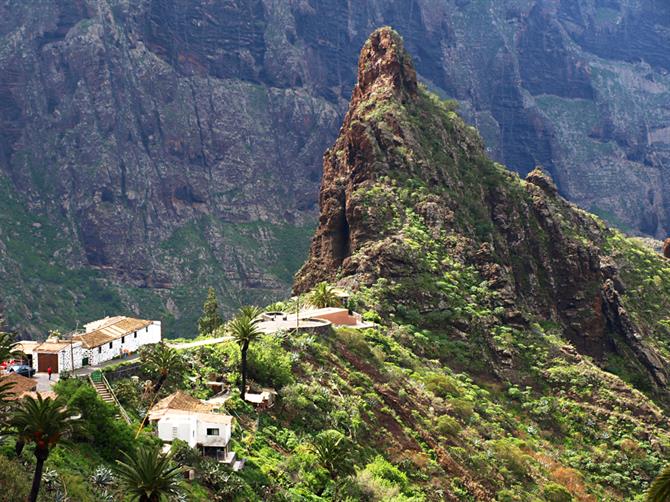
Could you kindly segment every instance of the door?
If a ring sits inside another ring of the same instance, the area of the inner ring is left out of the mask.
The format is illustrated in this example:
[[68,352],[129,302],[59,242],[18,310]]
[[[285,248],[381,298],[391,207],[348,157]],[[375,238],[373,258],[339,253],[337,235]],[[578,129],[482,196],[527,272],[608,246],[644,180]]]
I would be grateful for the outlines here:
[[53,373],[58,373],[58,354],[42,353],[37,353],[38,361],[38,372],[47,372],[48,367],[51,367]]

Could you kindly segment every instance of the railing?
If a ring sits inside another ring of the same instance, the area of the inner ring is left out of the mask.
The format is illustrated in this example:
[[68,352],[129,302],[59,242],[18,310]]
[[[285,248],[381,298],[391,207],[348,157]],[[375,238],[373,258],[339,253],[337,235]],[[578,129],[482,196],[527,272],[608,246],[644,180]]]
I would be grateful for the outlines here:
[[102,383],[111,396],[122,418],[129,424],[131,423],[131,420],[127,413],[123,407],[118,400],[109,383],[104,375],[101,371],[94,371],[89,377],[91,384],[95,387],[95,383]]
[[127,413],[123,407],[118,400],[117,396],[116,396],[111,387],[103,373],[102,378],[103,382],[108,390],[114,401],[119,409],[121,415],[125,421],[129,424],[131,423],[131,420]]

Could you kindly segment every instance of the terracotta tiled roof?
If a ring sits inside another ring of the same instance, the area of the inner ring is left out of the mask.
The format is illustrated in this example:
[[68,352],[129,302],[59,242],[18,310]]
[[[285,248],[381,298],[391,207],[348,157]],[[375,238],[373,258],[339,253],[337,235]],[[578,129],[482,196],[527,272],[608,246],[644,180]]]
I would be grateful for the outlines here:
[[12,395],[11,399],[18,399],[25,394],[35,390],[38,383],[34,380],[15,373],[10,373],[10,374],[0,377],[0,385],[2,384],[11,383],[12,385],[9,390]]
[[83,347],[88,349],[100,346],[144,328],[150,325],[152,321],[119,316],[102,320],[96,329],[90,332],[79,335],[74,335],[74,339],[82,342]]
[[181,391],[177,391],[156,403],[151,409],[149,415],[150,420],[155,420],[159,419],[169,410],[174,410],[190,412],[208,412],[212,411],[213,407],[212,405],[205,403]]

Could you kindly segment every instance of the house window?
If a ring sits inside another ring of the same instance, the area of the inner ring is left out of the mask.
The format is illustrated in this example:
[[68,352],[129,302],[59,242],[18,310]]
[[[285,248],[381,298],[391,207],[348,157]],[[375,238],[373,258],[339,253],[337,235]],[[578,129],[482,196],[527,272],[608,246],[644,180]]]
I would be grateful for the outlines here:
[[125,337],[123,337],[122,336],[121,341],[122,344],[125,343]]
[[134,332],[134,337],[136,340],[137,336],[137,332]]
[[113,342],[110,342],[109,345],[110,350],[111,349],[113,344]]
[[172,437],[173,439],[177,439],[178,437],[178,427],[172,427]]
[[148,332],[148,325],[145,329],[145,332],[149,333]]
[[207,428],[207,436],[219,436],[219,429],[217,428]]
[[99,346],[98,349],[98,353],[101,353],[101,346]]

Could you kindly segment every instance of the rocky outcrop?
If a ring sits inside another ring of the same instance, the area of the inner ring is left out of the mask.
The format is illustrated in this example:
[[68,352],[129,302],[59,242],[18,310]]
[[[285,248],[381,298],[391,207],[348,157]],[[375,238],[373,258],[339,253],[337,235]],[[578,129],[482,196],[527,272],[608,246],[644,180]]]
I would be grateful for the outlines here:
[[[670,123],[666,108],[670,82],[667,72],[667,16],[657,2],[562,2],[460,1],[448,6],[427,2],[312,1],[308,2],[152,0],[132,2],[47,0],[38,6],[21,1],[0,5],[0,177],[11,198],[31,215],[14,237],[25,247],[35,238],[53,242],[50,250],[38,245],[45,267],[34,267],[21,249],[0,253],[10,296],[7,313],[10,324],[33,331],[64,322],[49,300],[54,296],[79,300],[89,274],[105,284],[103,298],[121,295],[117,301],[96,300],[98,313],[112,308],[149,309],[142,315],[181,318],[201,298],[190,277],[197,276],[199,282],[218,283],[228,309],[244,301],[275,298],[288,290],[290,274],[301,257],[283,263],[285,240],[302,249],[315,217],[322,152],[334,140],[356,78],[356,58],[366,37],[375,26],[392,25],[404,35],[422,81],[440,93],[460,100],[462,114],[481,131],[490,155],[524,174],[540,164],[555,178],[560,193],[616,223],[660,237],[668,230],[667,173]],[[62,292],[43,269],[50,266],[70,271],[71,284]],[[175,251],[171,243],[184,237],[197,261],[184,272],[184,250]],[[251,226],[276,229],[273,238]],[[238,229],[259,246],[238,237]],[[260,267],[250,248],[262,254]],[[282,268],[281,277],[268,270]],[[205,232],[211,222],[219,229]]]
[[[533,319],[552,320],[578,351],[602,361],[624,349],[618,344],[621,339],[660,389],[668,383],[663,361],[644,329],[632,321],[615,286],[624,289],[615,260],[607,256],[612,233],[600,220],[562,199],[552,178],[540,168],[532,170],[523,183],[517,176],[487,159],[478,136],[444,103],[417,86],[403,42],[393,30],[386,28],[375,31],[361,52],[358,81],[339,137],[324,159],[324,175],[320,194],[321,215],[308,260],[297,276],[294,289],[302,293],[324,280],[356,288],[374,288],[382,278],[392,315],[415,310],[421,314],[411,322],[445,330],[445,324],[431,325],[430,319],[450,314],[449,293],[432,286],[468,266],[473,266],[494,292],[494,303],[504,322],[528,329]],[[458,330],[469,330],[471,326],[455,323]],[[472,302],[480,305],[488,300],[480,298]]]

